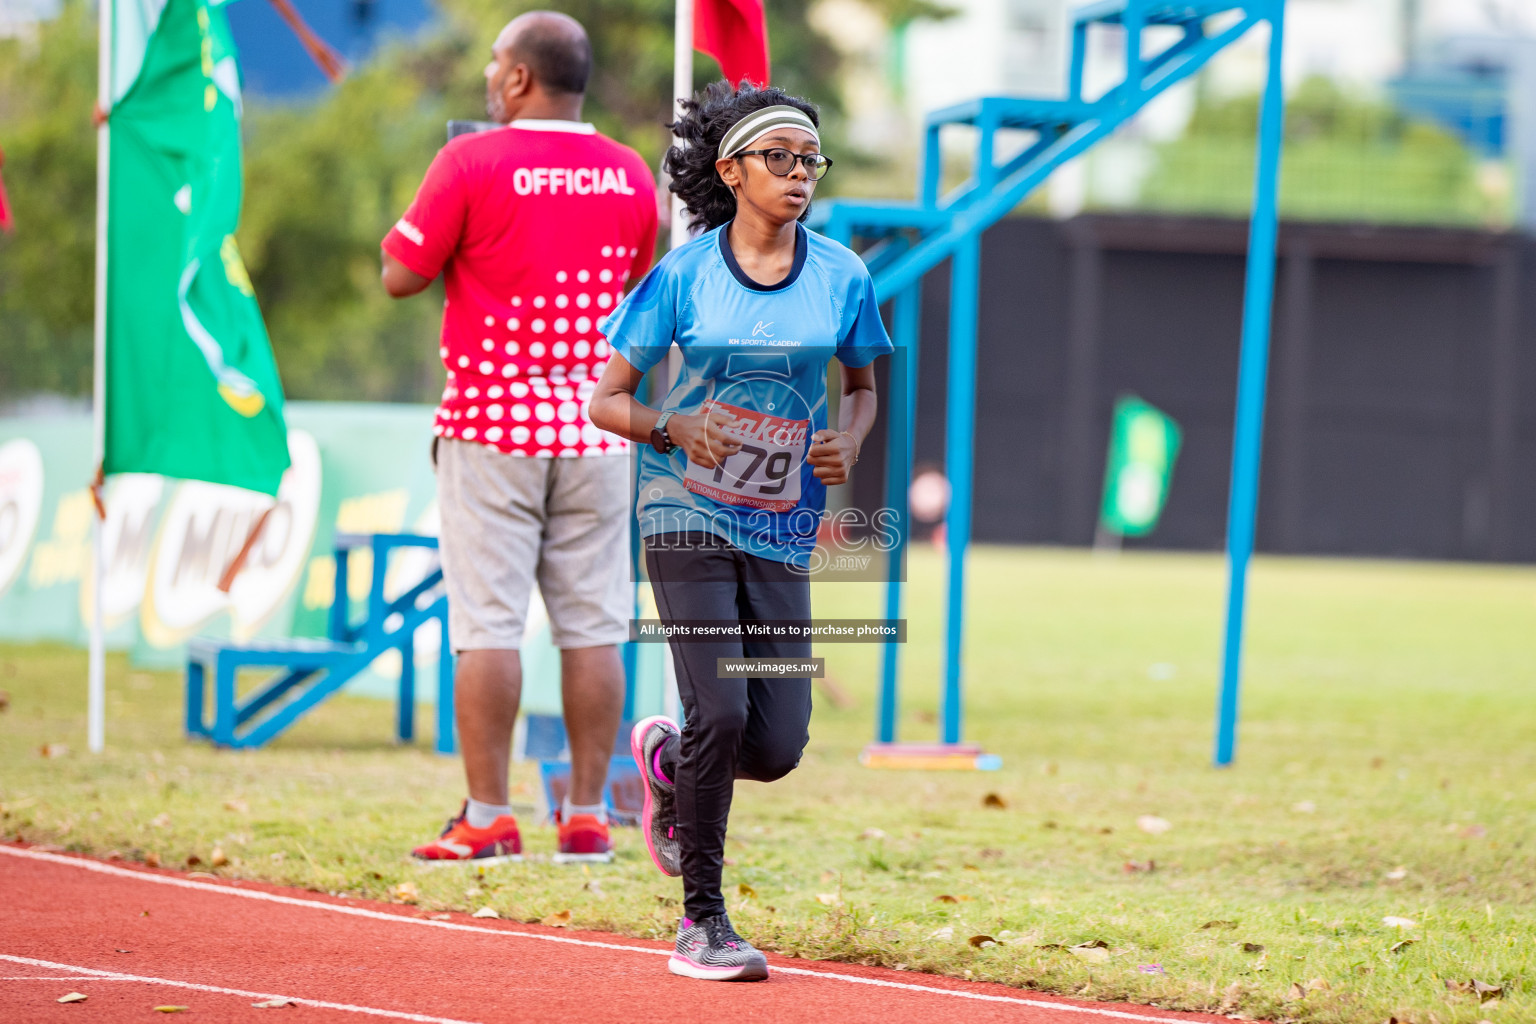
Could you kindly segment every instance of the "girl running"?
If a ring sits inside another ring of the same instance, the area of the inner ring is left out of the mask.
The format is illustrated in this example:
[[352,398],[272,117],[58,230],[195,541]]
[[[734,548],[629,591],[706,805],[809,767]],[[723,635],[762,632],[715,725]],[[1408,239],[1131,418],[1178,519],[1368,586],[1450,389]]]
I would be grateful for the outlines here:
[[[833,164],[820,150],[816,107],[780,90],[719,82],[685,105],[665,167],[701,236],[669,253],[615,311],[603,328],[615,349],[589,406],[594,425],[651,445],[640,457],[637,507],[649,574],[661,619],[672,625],[707,619],[712,625],[809,621],[811,557],[829,486],[845,483],[877,414],[873,359],[892,350],[867,270],[854,252],[803,227],[817,182]],[[718,658],[809,658],[812,645],[801,639],[685,638],[673,635],[672,645],[685,721],[682,728],[659,715],[635,724],[631,748],[648,786],[642,828],[657,868],[684,881],[685,903],[670,971],[708,980],[764,980],[767,960],[732,928],[721,891],[723,849],[735,779],[775,781],[794,769],[808,740],[811,679],[731,676],[717,668]],[[634,397],[645,372],[666,357],[674,342],[683,354],[678,378],[657,410]],[[835,357],[843,367],[838,429],[827,427],[826,366]]]

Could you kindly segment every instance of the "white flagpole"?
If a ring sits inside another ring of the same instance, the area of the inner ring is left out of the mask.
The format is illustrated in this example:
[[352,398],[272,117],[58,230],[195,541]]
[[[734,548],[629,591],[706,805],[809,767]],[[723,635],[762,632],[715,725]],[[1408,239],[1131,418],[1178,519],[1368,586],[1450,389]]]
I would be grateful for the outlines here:
[[[691,97],[693,74],[694,0],[675,0],[674,80],[673,84],[674,104],[673,117],[680,117],[682,113],[682,101]],[[670,248],[676,249],[691,238],[681,201],[674,194],[671,198],[671,215]]]
[[[93,474],[97,473],[104,459],[105,425],[105,368],[110,129],[105,119],[98,127],[93,396]],[[103,752],[105,743],[105,682],[103,604],[104,563],[103,518],[97,514],[93,518],[92,541],[92,603],[89,646],[88,693],[88,747],[93,754]],[[101,112],[108,113],[111,107],[111,86],[112,12],[115,0],[97,0],[99,27],[98,82],[98,105]]]

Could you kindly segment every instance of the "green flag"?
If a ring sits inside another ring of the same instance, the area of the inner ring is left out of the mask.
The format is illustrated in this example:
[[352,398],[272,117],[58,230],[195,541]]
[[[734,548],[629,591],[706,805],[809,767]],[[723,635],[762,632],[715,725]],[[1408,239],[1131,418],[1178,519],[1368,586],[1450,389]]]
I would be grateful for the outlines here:
[[1181,443],[1181,430],[1176,422],[1158,409],[1135,397],[1122,396],[1114,409],[1100,524],[1106,531],[1123,536],[1145,536],[1154,529],[1165,506],[1172,474]]
[[222,0],[107,0],[112,22],[106,353],[106,473],[143,472],[222,483],[274,494],[289,461],[280,382],[264,324],[235,240],[242,195],[239,74]]

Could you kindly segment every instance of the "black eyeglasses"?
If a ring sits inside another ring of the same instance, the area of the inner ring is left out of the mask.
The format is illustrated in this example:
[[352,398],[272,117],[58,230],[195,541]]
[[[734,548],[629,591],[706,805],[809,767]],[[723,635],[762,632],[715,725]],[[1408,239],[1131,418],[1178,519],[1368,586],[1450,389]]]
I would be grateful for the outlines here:
[[833,163],[831,159],[819,153],[796,154],[787,149],[775,147],[766,149],[743,151],[735,156],[762,155],[769,171],[777,176],[788,176],[793,170],[797,162],[803,164],[807,177],[812,180],[820,180],[827,172]]

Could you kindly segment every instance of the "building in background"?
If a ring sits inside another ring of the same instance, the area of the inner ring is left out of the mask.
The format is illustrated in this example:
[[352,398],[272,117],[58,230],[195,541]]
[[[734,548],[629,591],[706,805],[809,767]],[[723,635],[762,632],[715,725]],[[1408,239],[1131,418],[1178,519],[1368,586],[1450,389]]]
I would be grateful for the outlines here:
[[[1347,220],[1350,193],[1364,198],[1358,219],[1495,225],[1519,219],[1536,229],[1536,43],[1536,0],[1289,0],[1284,74],[1288,91],[1328,82],[1342,108],[1367,120],[1396,119],[1352,153],[1344,146],[1300,154],[1298,179],[1324,182],[1331,194],[1302,204],[1295,215]],[[1073,0],[947,0],[955,15],[941,21],[918,21],[881,34],[853,33],[868,56],[856,78],[873,84],[884,73],[885,91],[866,89],[870,102],[850,102],[852,141],[880,140],[887,154],[894,141],[911,163],[926,112],[978,95],[1062,95]],[[1170,90],[1116,137],[1057,173],[1046,195],[1053,214],[1068,217],[1084,209],[1157,208],[1160,200],[1149,192],[1165,148],[1186,137],[1197,107],[1256,95],[1264,74],[1265,42],[1261,31],[1224,53],[1198,78]],[[1114,86],[1123,37],[1111,27],[1094,29],[1087,81],[1090,96]],[[825,0],[824,30],[839,38],[857,20],[845,15],[859,0]],[[1464,182],[1439,197],[1411,196],[1417,184],[1452,174],[1457,159]],[[1371,180],[1394,162],[1403,165],[1391,197],[1373,196]],[[1250,174],[1234,144],[1228,174],[1235,197]],[[1231,213],[1243,204],[1228,195],[1195,212]],[[1450,138],[1437,144],[1407,122],[1436,127]],[[1415,134],[1403,153],[1392,152],[1392,138]],[[1453,138],[1468,151],[1460,158],[1445,151]],[[953,153],[964,151],[969,141],[956,137]],[[1217,146],[1205,163],[1224,160]],[[1023,146],[1024,138],[999,143]]]
[[[290,29],[267,0],[248,0],[228,5],[229,20],[239,52],[245,92],[256,96],[284,99],[300,99],[318,93],[328,82]],[[431,21],[436,14],[428,0],[290,0],[308,25],[349,62],[360,63],[389,38],[412,35]],[[0,0],[0,38],[24,36],[40,23],[55,19],[62,13],[64,0]]]
[[27,35],[38,23],[56,18],[62,12],[62,0],[0,0],[0,38],[15,38]]
[[[239,51],[246,92],[259,98],[301,99],[319,92],[329,83],[272,5],[264,0],[247,0],[229,6],[229,21]],[[292,0],[294,7],[315,32],[352,64],[360,63],[389,38],[413,35],[436,16],[428,0]]]

